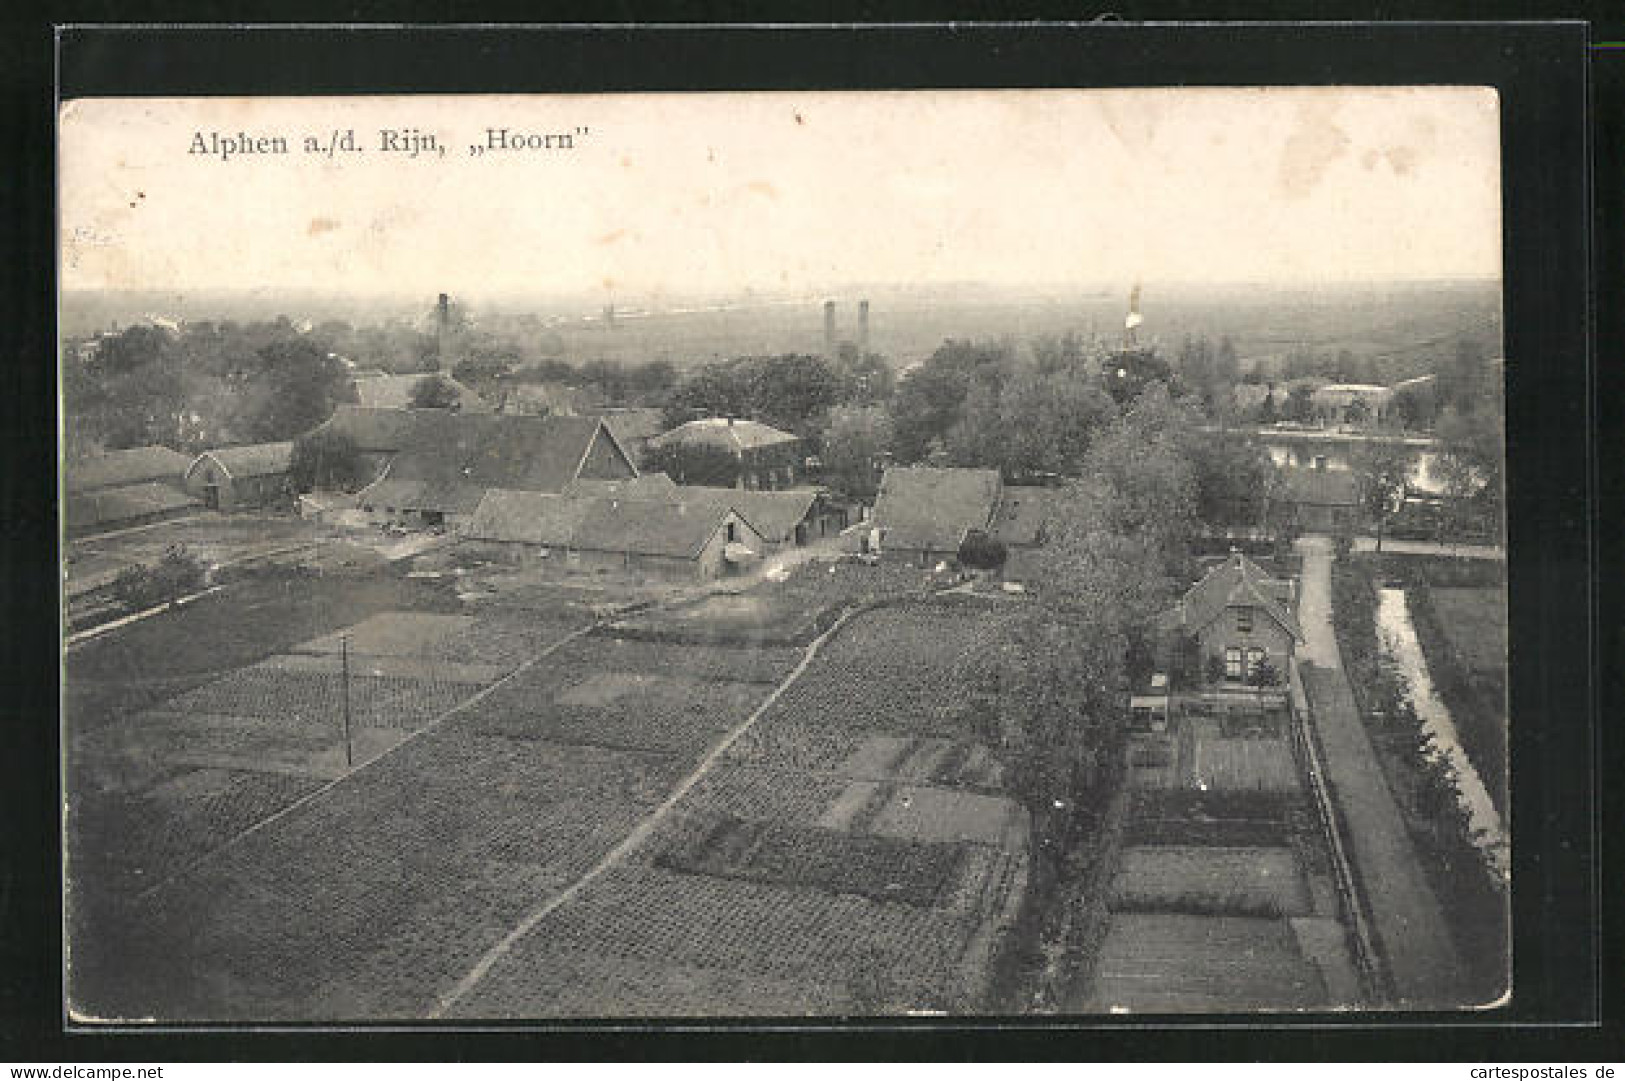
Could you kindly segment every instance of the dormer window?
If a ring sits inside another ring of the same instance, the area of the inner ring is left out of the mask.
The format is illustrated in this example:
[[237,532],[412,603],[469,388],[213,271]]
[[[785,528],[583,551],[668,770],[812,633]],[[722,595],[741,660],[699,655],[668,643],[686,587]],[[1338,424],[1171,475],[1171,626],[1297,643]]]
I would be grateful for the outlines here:
[[1241,633],[1250,633],[1253,628],[1253,613],[1251,608],[1241,608],[1236,610],[1236,630]]

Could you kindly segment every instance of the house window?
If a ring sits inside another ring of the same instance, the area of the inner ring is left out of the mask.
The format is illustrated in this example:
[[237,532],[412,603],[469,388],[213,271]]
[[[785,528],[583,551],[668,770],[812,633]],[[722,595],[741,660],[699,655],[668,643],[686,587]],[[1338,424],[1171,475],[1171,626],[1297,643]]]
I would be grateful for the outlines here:
[[1227,681],[1239,682],[1243,677],[1243,653],[1241,647],[1227,647],[1225,651],[1225,677]]
[[1254,647],[1247,649],[1246,670],[1249,679],[1256,675],[1264,659],[1265,654],[1263,648]]
[[1236,615],[1236,630],[1241,633],[1250,633],[1253,628],[1253,613],[1251,608],[1242,608],[1237,610]]
[[733,543],[737,541],[737,530],[735,522],[730,521],[726,525],[726,542]]

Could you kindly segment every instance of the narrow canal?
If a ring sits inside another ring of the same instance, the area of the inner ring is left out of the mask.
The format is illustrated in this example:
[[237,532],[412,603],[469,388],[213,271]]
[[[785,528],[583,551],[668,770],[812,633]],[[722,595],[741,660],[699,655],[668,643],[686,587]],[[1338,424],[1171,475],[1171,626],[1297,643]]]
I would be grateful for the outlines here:
[[1404,590],[1397,588],[1381,588],[1376,615],[1378,636],[1397,664],[1405,682],[1412,705],[1427,732],[1449,764],[1461,806],[1467,813],[1475,844],[1502,882],[1507,881],[1510,871],[1510,854],[1506,830],[1479,774],[1460,744],[1459,734],[1450,713],[1436,692],[1413,625]]

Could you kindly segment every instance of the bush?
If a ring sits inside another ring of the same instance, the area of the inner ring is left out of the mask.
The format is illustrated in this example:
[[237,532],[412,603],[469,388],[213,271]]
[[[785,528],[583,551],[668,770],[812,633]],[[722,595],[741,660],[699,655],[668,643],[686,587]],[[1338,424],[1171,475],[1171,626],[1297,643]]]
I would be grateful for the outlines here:
[[183,547],[178,545],[170,547],[158,564],[128,568],[115,579],[111,587],[114,597],[129,610],[138,611],[157,606],[198,591],[204,587],[208,576],[207,567]]
[[294,441],[289,471],[290,481],[295,490],[302,493],[317,489],[353,491],[366,480],[361,453],[354,441],[344,434],[328,430],[317,430]]
[[992,571],[1002,568],[1007,560],[1008,552],[1003,542],[981,530],[969,530],[958,549],[958,561],[963,565],[977,570]]

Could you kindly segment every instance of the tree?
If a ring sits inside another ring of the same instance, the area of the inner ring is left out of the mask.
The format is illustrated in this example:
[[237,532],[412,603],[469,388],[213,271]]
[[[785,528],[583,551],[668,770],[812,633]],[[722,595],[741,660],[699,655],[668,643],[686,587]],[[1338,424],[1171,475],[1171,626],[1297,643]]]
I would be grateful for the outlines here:
[[1363,426],[1369,424],[1373,419],[1373,413],[1371,407],[1364,397],[1354,397],[1348,404],[1344,411],[1344,423],[1355,426]]
[[1314,417],[1313,392],[1307,384],[1301,383],[1291,388],[1282,415],[1286,419],[1302,423],[1310,421]]
[[428,375],[416,381],[412,388],[409,404],[412,409],[454,409],[460,406],[460,397],[455,386],[446,378],[436,375]]
[[1403,504],[1412,463],[1410,454],[1401,447],[1388,444],[1367,442],[1356,452],[1354,464],[1360,483],[1361,506],[1366,516],[1375,523],[1377,531],[1377,549],[1380,553],[1386,522]]
[[1280,475],[1267,451],[1251,438],[1223,433],[1192,435],[1190,447],[1195,480],[1195,512],[1209,528],[1223,532],[1233,529],[1261,530],[1267,526],[1270,510],[1279,495]]
[[973,386],[983,385],[995,396],[1017,367],[1013,346],[1008,342],[969,342],[949,339],[929,359],[903,376],[891,403],[897,455],[905,464],[924,460],[934,439],[946,441],[951,430],[960,419],[962,407]]
[[1278,416],[1273,385],[1268,390],[1258,409],[1257,420],[1260,425],[1272,425],[1278,420]]
[[320,428],[294,440],[289,473],[295,491],[303,493],[318,489],[353,491],[368,480],[361,452],[352,439],[341,432]]
[[741,465],[739,459],[725,449],[704,444],[676,444],[646,449],[642,472],[665,472],[678,484],[735,487],[741,475]]
[[957,555],[959,563],[976,570],[995,571],[1003,567],[1008,557],[1007,549],[1003,542],[982,530],[968,530],[960,545]]
[[890,416],[882,407],[870,405],[838,407],[831,411],[827,428],[824,432],[822,458],[825,479],[833,487],[852,499],[871,500],[876,494],[883,463],[890,450],[893,436]]

